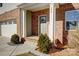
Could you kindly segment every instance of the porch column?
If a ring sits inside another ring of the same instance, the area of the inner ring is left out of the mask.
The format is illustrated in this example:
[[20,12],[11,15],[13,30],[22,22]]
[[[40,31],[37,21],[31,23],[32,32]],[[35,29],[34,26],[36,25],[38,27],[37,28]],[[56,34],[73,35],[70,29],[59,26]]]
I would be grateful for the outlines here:
[[55,25],[56,15],[56,11],[55,4],[53,3],[50,4],[49,13],[49,26],[48,31],[48,35],[52,43],[53,41],[54,43],[55,31]]
[[26,37],[26,13],[27,15],[26,10],[22,9],[22,21],[23,19],[22,26],[22,30],[23,28],[22,32],[23,30],[22,37]]

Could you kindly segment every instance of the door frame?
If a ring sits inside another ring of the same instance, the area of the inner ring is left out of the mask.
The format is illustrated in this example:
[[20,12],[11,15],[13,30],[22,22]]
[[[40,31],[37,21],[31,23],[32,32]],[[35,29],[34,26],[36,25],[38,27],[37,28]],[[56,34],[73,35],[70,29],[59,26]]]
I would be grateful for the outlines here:
[[[46,16],[46,19],[47,19],[48,19],[48,15],[46,14],[42,14],[44,15],[39,15],[38,18],[38,37],[40,34],[40,17],[42,16]],[[47,21],[48,21],[48,20],[45,20]],[[47,23],[46,24],[47,26]],[[47,28],[46,27],[46,29],[47,29]]]

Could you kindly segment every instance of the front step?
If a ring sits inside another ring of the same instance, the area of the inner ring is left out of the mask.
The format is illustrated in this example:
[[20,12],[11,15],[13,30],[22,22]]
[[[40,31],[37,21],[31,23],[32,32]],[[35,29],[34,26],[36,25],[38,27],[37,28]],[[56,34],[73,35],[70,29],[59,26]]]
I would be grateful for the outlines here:
[[28,38],[28,40],[33,42],[37,42],[39,38],[38,36],[29,36],[31,37],[26,37],[26,41]]

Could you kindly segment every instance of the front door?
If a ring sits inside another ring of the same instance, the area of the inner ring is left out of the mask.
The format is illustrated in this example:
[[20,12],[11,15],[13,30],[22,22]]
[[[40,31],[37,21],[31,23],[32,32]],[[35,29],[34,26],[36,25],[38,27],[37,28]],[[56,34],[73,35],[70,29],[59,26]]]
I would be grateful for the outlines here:
[[47,16],[40,16],[40,33],[45,34],[47,29]]

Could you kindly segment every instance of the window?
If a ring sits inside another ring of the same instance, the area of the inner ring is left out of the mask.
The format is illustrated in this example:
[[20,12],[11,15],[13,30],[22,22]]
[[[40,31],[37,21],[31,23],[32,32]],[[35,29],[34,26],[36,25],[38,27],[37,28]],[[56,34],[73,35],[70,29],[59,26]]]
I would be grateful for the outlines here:
[[3,22],[0,24],[4,25],[7,25],[7,22]]
[[12,21],[8,21],[9,24],[12,24]]
[[5,25],[7,25],[7,22],[5,22]]
[[78,29],[79,31],[79,10],[72,10],[70,11],[66,11],[65,14],[65,29],[68,30],[74,30]]
[[66,21],[66,29],[69,30],[75,30],[77,27],[77,22],[75,21]]
[[16,22],[17,21],[13,20],[13,24],[16,24]]
[[46,23],[46,16],[41,16],[40,19],[40,23]]

